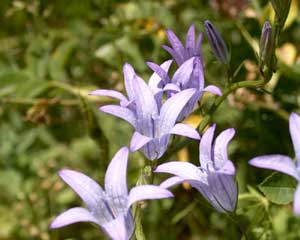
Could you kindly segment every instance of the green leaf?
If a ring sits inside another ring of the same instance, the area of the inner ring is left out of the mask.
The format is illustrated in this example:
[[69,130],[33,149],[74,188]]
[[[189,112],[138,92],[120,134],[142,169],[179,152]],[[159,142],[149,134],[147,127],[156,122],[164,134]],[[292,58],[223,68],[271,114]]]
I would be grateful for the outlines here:
[[274,173],[269,176],[259,185],[259,189],[264,193],[268,200],[269,200],[274,203],[279,204],[287,204],[293,201],[294,194],[297,183],[297,181],[291,177],[290,176],[278,173]]

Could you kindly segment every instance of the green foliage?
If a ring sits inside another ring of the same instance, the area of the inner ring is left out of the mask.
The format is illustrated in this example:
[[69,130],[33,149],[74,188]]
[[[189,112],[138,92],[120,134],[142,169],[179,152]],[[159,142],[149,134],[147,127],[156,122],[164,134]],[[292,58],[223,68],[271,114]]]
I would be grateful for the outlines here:
[[287,175],[276,173],[274,173],[268,177],[259,185],[259,189],[263,192],[267,199],[277,204],[287,204],[293,201],[294,195],[295,190],[297,185],[297,181],[291,177]]

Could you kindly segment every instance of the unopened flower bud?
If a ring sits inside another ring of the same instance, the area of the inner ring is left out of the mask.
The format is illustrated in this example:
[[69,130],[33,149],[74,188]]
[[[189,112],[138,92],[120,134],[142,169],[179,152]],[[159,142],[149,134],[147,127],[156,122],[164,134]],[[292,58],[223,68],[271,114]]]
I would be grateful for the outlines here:
[[267,20],[264,24],[261,34],[260,42],[259,47],[259,54],[260,60],[262,63],[266,63],[267,62],[272,58],[274,46],[273,36],[272,27],[271,25]]
[[264,24],[261,34],[261,36],[259,46],[259,53],[260,69],[266,80],[268,80],[272,73],[275,67],[274,64],[274,60],[275,56],[274,55],[274,41],[272,27],[271,25],[267,20]]
[[204,25],[210,45],[214,54],[219,61],[224,64],[228,64],[229,60],[229,56],[227,47],[221,35],[218,31],[210,21],[206,20]]

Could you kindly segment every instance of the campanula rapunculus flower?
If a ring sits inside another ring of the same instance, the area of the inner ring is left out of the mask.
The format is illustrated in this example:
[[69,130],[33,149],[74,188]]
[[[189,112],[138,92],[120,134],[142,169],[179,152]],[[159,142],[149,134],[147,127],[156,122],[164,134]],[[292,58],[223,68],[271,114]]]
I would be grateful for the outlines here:
[[223,64],[228,64],[229,62],[229,55],[227,47],[221,35],[214,25],[208,20],[206,20],[204,24],[208,39],[209,43],[214,54],[217,59]]
[[[131,69],[133,71],[124,71],[125,76],[125,85],[128,96],[133,96],[128,99],[122,95],[123,97],[119,97],[120,92],[110,91],[115,93],[109,95],[120,99],[120,106],[116,105],[107,105],[100,108],[101,111],[111,114],[123,119],[132,125],[135,129],[130,145],[130,150],[133,151],[141,150],[148,159],[152,160],[160,158],[166,150],[171,134],[175,134],[185,136],[199,140],[200,137],[197,131],[191,127],[185,124],[179,123],[176,124],[178,117],[182,110],[195,93],[197,89],[189,89],[182,91],[168,99],[162,105],[157,99],[151,88]],[[91,93],[93,95],[104,95],[102,91],[106,91],[106,96],[108,91],[109,90],[97,90]]]
[[172,174],[176,176],[170,178],[163,182],[160,186],[166,188],[170,187],[185,181],[191,184],[191,186],[198,190],[216,210],[223,213],[226,212],[232,212],[236,209],[237,195],[237,185],[234,178],[235,172],[235,168],[232,162],[228,159],[227,152],[227,146],[235,133],[234,129],[228,129],[220,133],[213,144],[213,137],[215,129],[215,124],[203,134],[199,147],[199,151],[200,167],[194,165],[188,162],[182,162],[176,161],[163,164],[158,166],[155,170],[155,172],[163,172]]
[[169,30],[169,29],[166,31],[168,39],[171,45],[171,47],[167,46],[168,45],[163,45],[163,47],[166,51],[170,53],[170,54],[176,62],[178,66],[180,66],[187,60],[193,57],[198,57],[202,58],[201,49],[203,34],[201,31],[196,41],[195,34],[195,28],[194,24],[192,24],[189,29],[186,36],[186,40],[185,47],[184,46],[178,38],[173,31]]
[[295,163],[290,157],[283,155],[276,154],[272,155],[267,155],[256,157],[250,160],[249,164],[256,167],[261,168],[269,169],[278,171],[291,176],[297,180],[298,182],[294,196],[294,215],[300,215],[300,116],[295,113],[291,113],[289,120],[289,128],[295,153],[296,159]]
[[74,207],[62,213],[54,219],[50,226],[51,229],[60,228],[78,222],[89,222],[94,223],[102,228],[105,233],[112,239],[117,240],[129,240],[134,230],[134,222],[130,208],[132,204],[140,200],[153,199],[159,199],[173,197],[172,193],[165,189],[158,186],[150,185],[143,185],[132,188],[128,194],[126,179],[127,172],[128,152],[128,147],[124,147],[119,150],[111,161],[106,172],[105,179],[105,192],[94,180],[79,172],[71,170],[62,170],[58,173],[62,179],[79,195],[86,205],[86,208],[80,207]]
[[204,92],[210,92],[217,95],[222,95],[220,89],[215,86],[211,85],[204,87],[204,71],[203,67],[201,49],[202,37],[202,33],[200,33],[197,40],[195,38],[195,26],[192,24],[187,33],[185,47],[171,30],[167,30],[167,34],[171,47],[163,46],[163,48],[169,52],[177,63],[178,67],[171,79],[163,66],[171,63],[168,61],[160,66],[152,62],[148,62],[147,65],[160,77],[158,82],[156,78],[150,78],[149,85],[152,89],[161,89],[161,92],[167,92],[167,98],[181,91],[189,88],[193,88],[197,89],[194,95],[185,107],[178,118],[179,122],[191,113]]

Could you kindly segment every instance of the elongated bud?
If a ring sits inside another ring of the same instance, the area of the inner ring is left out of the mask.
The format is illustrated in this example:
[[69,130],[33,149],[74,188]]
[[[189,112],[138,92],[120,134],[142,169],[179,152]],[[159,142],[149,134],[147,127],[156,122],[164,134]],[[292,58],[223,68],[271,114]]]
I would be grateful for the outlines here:
[[273,34],[271,25],[267,20],[264,24],[261,34],[259,49],[260,53],[259,54],[260,60],[262,63],[266,63],[271,60],[273,54],[274,46]]
[[272,74],[275,68],[274,59],[275,58],[274,53],[275,49],[273,48],[275,47],[274,43],[273,32],[271,24],[267,21],[264,24],[261,34],[260,42],[259,47],[259,60],[260,68],[261,72],[267,81],[268,81]]
[[291,0],[271,0],[271,3],[276,15],[276,20],[277,20],[280,27],[280,28],[284,28],[283,27],[288,15],[291,3]]
[[210,45],[214,54],[219,61],[224,64],[228,64],[229,60],[229,56],[227,47],[221,35],[218,31],[210,21],[206,20],[204,25]]

